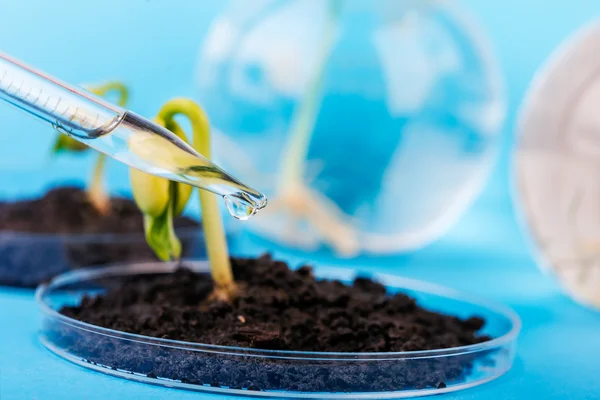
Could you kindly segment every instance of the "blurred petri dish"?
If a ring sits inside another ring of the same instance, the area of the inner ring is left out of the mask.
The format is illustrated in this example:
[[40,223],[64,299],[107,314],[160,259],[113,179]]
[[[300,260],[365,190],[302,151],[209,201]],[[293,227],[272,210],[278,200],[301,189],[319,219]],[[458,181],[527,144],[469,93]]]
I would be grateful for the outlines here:
[[[516,341],[521,324],[517,314],[502,305],[433,284],[376,273],[372,278],[385,284],[390,292],[402,291],[416,298],[422,307],[462,317],[477,315],[487,320],[482,333],[492,336],[492,340],[474,345],[428,351],[363,353],[347,353],[280,351],[222,346],[162,339],[116,331],[74,320],[59,313],[61,306],[78,304],[83,296],[97,294],[109,287],[125,284],[133,277],[173,271],[177,266],[172,263],[147,263],[73,271],[57,277],[37,289],[36,296],[42,315],[41,342],[58,356],[81,366],[110,375],[151,384],[197,391],[268,398],[352,399],[403,398],[452,392],[476,386],[497,378],[511,368],[516,352]],[[357,271],[325,267],[314,269],[317,277],[351,282]],[[206,262],[185,263],[199,272],[209,272],[209,267]],[[386,376],[386,385],[372,378]]]
[[596,21],[577,32],[562,44],[536,76],[529,90],[521,110],[518,140],[514,157],[515,201],[522,217],[524,227],[530,234],[533,246],[541,267],[556,277],[566,292],[579,302],[600,309],[600,180],[597,175],[600,170],[600,51],[600,24]]
[[342,2],[314,0],[259,1],[233,0],[214,20],[198,54],[196,94],[212,120],[216,158],[225,170],[261,189],[269,197],[269,208],[248,223],[248,228],[261,237],[286,248],[306,252],[328,251],[337,257],[407,253],[420,249],[443,236],[460,218],[480,194],[497,155],[505,111],[504,87],[494,53],[475,17],[457,1],[346,0]]

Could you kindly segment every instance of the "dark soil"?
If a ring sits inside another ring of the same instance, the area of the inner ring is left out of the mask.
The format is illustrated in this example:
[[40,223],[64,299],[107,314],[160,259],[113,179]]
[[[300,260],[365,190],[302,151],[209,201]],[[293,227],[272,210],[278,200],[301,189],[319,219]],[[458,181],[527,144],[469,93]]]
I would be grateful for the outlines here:
[[[16,202],[0,202],[0,231],[6,231],[53,234],[126,233],[143,233],[143,217],[133,200],[117,197],[111,198],[111,208],[109,213],[105,215],[98,212],[89,200],[85,191],[77,187],[59,187],[50,190],[41,198],[27,200]],[[181,228],[198,226],[197,222],[186,217],[180,217],[175,220],[176,226]]]
[[[476,316],[464,319],[429,311],[420,307],[413,298],[401,293],[386,293],[384,286],[367,278],[356,278],[350,286],[337,281],[316,280],[307,266],[292,272],[285,263],[264,256],[258,259],[233,259],[233,268],[237,281],[243,289],[241,295],[231,304],[220,302],[204,303],[212,288],[210,277],[182,268],[172,274],[139,277],[116,287],[112,286],[106,293],[96,297],[84,297],[79,306],[63,308],[60,312],[72,318],[112,329],[155,337],[203,343],[262,349],[338,352],[382,352],[439,349],[480,343],[491,338],[478,334],[485,322]],[[136,371],[142,366],[147,375],[200,383],[233,387],[277,390],[295,388],[306,391],[334,390],[397,390],[408,387],[442,387],[447,380],[461,379],[472,367],[474,356],[466,355],[458,360],[435,360],[423,359],[407,366],[405,360],[374,363],[350,363],[346,366],[324,362],[307,364],[304,370],[286,366],[268,359],[218,360],[214,358],[203,360],[201,355],[185,353],[179,361],[172,359],[168,361],[170,368],[159,362],[146,360],[145,350],[124,350],[114,354],[115,344],[111,344],[112,354],[101,350],[106,347],[93,343],[93,358],[84,349],[92,343],[82,338],[69,341],[76,352],[95,362]],[[314,377],[317,370],[326,376]]]
[[[132,200],[118,197],[111,198],[111,212],[105,215],[99,213],[89,201],[85,191],[77,187],[60,187],[48,191],[43,197],[15,202],[0,202],[0,285],[23,287],[34,287],[58,274],[75,268],[124,262],[156,260],[155,256],[145,241],[142,215]],[[180,235],[185,256],[198,256],[196,247],[203,248],[199,223],[186,217],[180,217],[174,222]],[[120,234],[116,238],[109,234]]]
[[315,280],[308,266],[292,272],[285,263],[266,257],[256,259],[233,259],[233,266],[236,279],[243,288],[242,293],[231,305],[223,302],[214,302],[205,307],[201,307],[212,290],[212,284],[207,276],[182,268],[173,274],[135,281],[112,290],[102,296],[84,299],[80,306],[62,309],[62,313],[78,320],[117,330],[155,337],[210,344],[280,350],[348,352],[383,352],[439,349],[479,343],[490,339],[476,334],[485,322],[477,316],[466,320],[425,310],[417,305],[415,300],[403,294],[388,295],[384,286],[367,278],[357,278],[350,287],[338,281]]

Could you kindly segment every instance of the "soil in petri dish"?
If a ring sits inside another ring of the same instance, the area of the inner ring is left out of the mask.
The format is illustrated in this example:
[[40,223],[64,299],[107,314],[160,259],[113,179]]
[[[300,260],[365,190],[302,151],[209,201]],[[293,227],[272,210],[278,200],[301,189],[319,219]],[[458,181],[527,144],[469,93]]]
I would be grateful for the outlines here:
[[[111,285],[106,293],[93,297],[84,297],[78,306],[62,308],[61,313],[78,320],[116,330],[160,338],[218,345],[277,350],[333,352],[390,352],[440,349],[475,344],[491,339],[479,333],[486,321],[476,316],[464,319],[427,310],[419,306],[415,299],[403,293],[387,293],[384,286],[366,277],[358,277],[349,285],[336,281],[316,279],[308,265],[292,271],[285,263],[266,255],[256,259],[232,259],[234,275],[242,290],[232,304],[221,302],[204,302],[213,288],[209,276],[193,272],[183,267],[171,274],[141,276],[116,286]],[[273,389],[284,382],[307,391],[328,390],[338,382],[339,390],[346,390],[342,382],[356,381],[355,385],[367,384],[369,388],[392,389],[409,385],[417,387],[444,387],[446,379],[455,379],[471,369],[472,358],[465,358],[461,361],[426,361],[417,369],[388,364],[380,368],[365,366],[359,379],[353,367],[326,370],[327,380],[315,379],[312,369],[303,374],[296,370],[291,378],[286,368],[268,360],[256,360],[256,368],[267,368],[272,374],[260,373],[261,378],[251,383],[253,388],[263,390]],[[218,375],[219,367],[213,358],[210,362],[210,375],[197,376],[197,371],[209,368],[200,361],[191,359],[186,362],[170,361],[173,371],[157,365],[147,375],[214,385],[215,381],[230,387],[249,387],[244,378],[251,372]],[[129,351],[111,355],[107,353],[97,361],[107,365],[136,365],[137,353]],[[86,346],[85,341],[77,341],[74,346]],[[95,346],[94,354],[98,356],[99,347]]]
[[[120,197],[111,198],[111,207],[109,212],[105,214],[98,212],[89,200],[86,192],[78,187],[68,186],[50,189],[42,198],[31,199],[15,202],[0,202],[0,231],[58,234],[97,233],[136,233],[143,232],[143,217],[136,205],[132,200]],[[198,222],[186,217],[178,217],[175,222],[177,227],[191,227],[198,226]]]
[[[34,287],[38,284],[65,270],[82,266],[103,265],[118,262],[156,260],[144,239],[143,217],[133,200],[120,197],[112,197],[110,212],[103,214],[97,211],[90,202],[84,189],[73,186],[64,186],[51,189],[40,198],[28,199],[16,202],[0,202],[0,285],[27,287]],[[175,220],[176,229],[185,229],[199,227],[199,223],[187,217],[180,217]],[[111,239],[107,237],[88,240],[84,237],[78,237],[77,234],[121,234],[121,236]],[[16,233],[45,234],[49,237],[29,236],[25,239]],[[127,239],[122,234],[131,234],[136,236],[134,241],[130,235]],[[64,236],[62,241],[50,238]],[[184,241],[184,252],[187,245]]]

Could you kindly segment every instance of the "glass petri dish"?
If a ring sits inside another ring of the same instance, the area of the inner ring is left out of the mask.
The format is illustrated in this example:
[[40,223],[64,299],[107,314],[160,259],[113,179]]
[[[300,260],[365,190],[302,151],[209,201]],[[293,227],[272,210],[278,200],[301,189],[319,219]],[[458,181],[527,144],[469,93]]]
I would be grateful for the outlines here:
[[[41,343],[55,354],[78,365],[121,378],[170,387],[223,394],[278,398],[343,399],[372,398],[400,398],[445,393],[473,387],[497,378],[511,368],[515,355],[517,338],[521,324],[517,314],[504,306],[433,284],[381,274],[373,274],[373,278],[385,284],[390,292],[403,291],[415,297],[422,307],[463,317],[478,315],[487,320],[484,332],[494,339],[475,345],[428,351],[382,353],[340,353],[261,350],[168,340],[116,331],[81,322],[57,313],[62,306],[78,304],[83,296],[97,294],[110,285],[120,285],[132,277],[147,274],[168,273],[176,268],[176,264],[143,263],[94,269],[73,271],[57,277],[37,289],[36,298],[42,312]],[[326,267],[314,269],[316,277],[351,281],[356,271]],[[207,262],[195,262],[188,265],[200,272],[209,272]]]
[[[109,265],[118,263],[155,261],[156,257],[147,243],[143,232],[127,233],[81,234],[44,234],[4,231],[0,231],[0,285],[14,287],[33,288],[61,273],[83,267]],[[182,253],[184,257],[195,258],[206,258],[204,235],[201,227],[190,227],[176,230],[182,245]]]
[[286,0],[252,2],[232,0],[212,22],[198,53],[195,93],[210,117],[214,130],[215,150],[221,165],[241,179],[260,186],[269,199],[270,206],[247,226],[255,233],[279,245],[302,251],[332,250],[336,256],[353,257],[362,254],[401,254],[422,248],[445,234],[473,203],[481,191],[497,155],[506,102],[503,84],[492,49],[477,21],[458,1],[368,0],[322,1]]

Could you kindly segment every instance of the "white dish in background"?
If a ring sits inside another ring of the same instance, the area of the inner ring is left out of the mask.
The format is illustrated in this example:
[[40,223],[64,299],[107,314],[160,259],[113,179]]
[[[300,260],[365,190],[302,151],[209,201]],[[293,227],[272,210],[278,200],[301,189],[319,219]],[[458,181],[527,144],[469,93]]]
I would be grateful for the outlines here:
[[580,31],[560,46],[551,59],[536,76],[521,110],[518,143],[515,154],[516,201],[532,238],[541,264],[558,279],[563,288],[577,301],[596,308],[600,308],[600,50],[600,24],[595,22]]

